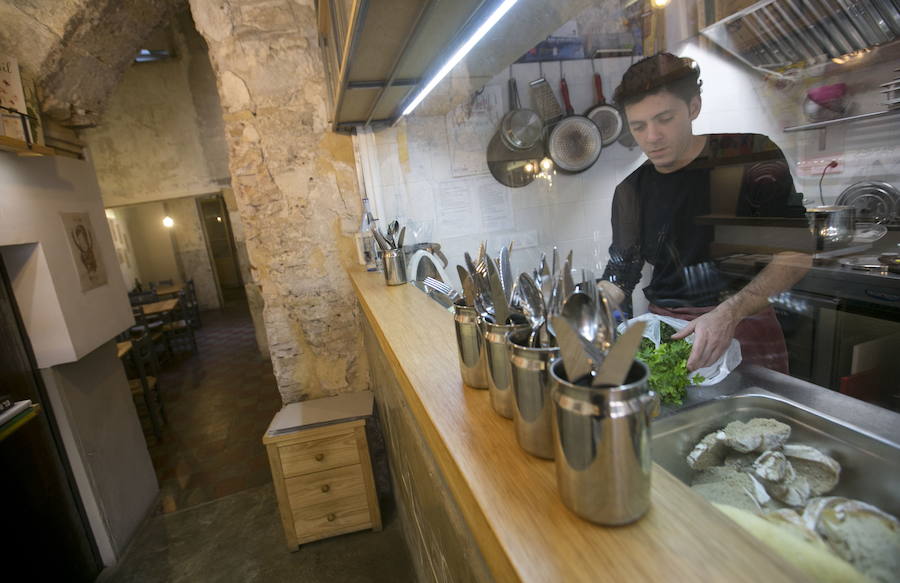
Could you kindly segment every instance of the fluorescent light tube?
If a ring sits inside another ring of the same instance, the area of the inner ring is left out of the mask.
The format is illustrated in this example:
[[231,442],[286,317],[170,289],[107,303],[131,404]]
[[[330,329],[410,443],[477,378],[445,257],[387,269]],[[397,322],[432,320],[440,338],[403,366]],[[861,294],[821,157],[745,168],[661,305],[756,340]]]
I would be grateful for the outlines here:
[[510,9],[519,0],[504,0],[495,10],[478,28],[467,41],[463,44],[426,85],[403,111],[402,116],[410,114],[438,84],[493,27]]

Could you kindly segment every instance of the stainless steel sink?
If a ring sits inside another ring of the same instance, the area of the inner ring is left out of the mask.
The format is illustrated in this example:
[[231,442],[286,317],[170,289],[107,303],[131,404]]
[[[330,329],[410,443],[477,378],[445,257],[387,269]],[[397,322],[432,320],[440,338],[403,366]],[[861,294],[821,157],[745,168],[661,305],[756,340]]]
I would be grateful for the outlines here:
[[691,483],[694,472],[686,463],[686,456],[703,436],[735,420],[746,421],[755,417],[773,418],[792,426],[792,433],[789,442],[814,446],[837,460],[843,466],[838,486],[829,494],[862,500],[875,505],[895,516],[900,516],[900,445],[886,440],[794,402],[764,391],[727,396],[684,409],[674,414],[654,421],[652,428],[652,454],[655,461],[686,484]]

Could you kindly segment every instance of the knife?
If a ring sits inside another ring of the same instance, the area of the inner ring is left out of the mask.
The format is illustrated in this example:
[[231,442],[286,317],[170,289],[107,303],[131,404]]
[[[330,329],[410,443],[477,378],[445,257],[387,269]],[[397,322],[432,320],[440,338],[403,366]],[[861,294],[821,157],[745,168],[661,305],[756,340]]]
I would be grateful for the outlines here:
[[590,359],[584,349],[582,338],[567,319],[561,316],[551,315],[550,320],[553,327],[553,332],[558,342],[568,381],[573,384],[580,379],[590,374],[592,368]]
[[495,320],[497,324],[505,325],[509,314],[509,309],[504,291],[501,282],[497,267],[490,258],[487,262],[488,274],[488,281],[490,288],[490,294],[494,309]]
[[513,288],[514,283],[510,261],[510,250],[506,247],[502,247],[500,251],[499,260],[499,273],[501,282],[506,299],[507,304],[511,304]]
[[631,325],[617,340],[610,349],[592,382],[592,387],[607,386],[617,387],[622,385],[626,380],[641,342],[646,325],[645,321],[638,321]]

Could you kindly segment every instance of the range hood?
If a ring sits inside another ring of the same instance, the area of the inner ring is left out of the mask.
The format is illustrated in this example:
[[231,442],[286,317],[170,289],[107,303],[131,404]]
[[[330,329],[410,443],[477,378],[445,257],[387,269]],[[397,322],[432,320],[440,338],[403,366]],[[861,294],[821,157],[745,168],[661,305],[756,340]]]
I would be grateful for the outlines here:
[[900,37],[900,0],[762,0],[703,29],[702,34],[750,66],[768,74],[786,77],[801,75],[805,68],[831,60],[840,63],[852,56],[890,42]]
[[[467,25],[481,13],[486,0],[379,0],[355,0],[346,38],[335,68],[333,94],[334,130],[347,130],[354,126],[393,121],[397,116],[397,109],[428,75],[440,55],[447,54]],[[340,6],[340,0],[333,0],[325,5]]]

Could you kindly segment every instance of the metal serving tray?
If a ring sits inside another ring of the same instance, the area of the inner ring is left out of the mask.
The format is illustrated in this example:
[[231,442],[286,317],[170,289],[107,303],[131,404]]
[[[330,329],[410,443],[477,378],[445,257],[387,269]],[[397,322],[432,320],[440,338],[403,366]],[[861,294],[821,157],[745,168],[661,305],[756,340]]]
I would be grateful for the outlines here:
[[885,440],[796,403],[774,395],[751,393],[725,397],[694,406],[652,422],[652,452],[654,461],[689,486],[695,472],[687,465],[686,456],[703,436],[724,426],[731,421],[747,421],[756,417],[772,418],[790,425],[792,429],[789,443],[809,445],[818,449],[837,460],[843,468],[837,488],[827,495],[842,496],[868,502],[895,516],[900,516],[900,445]]

